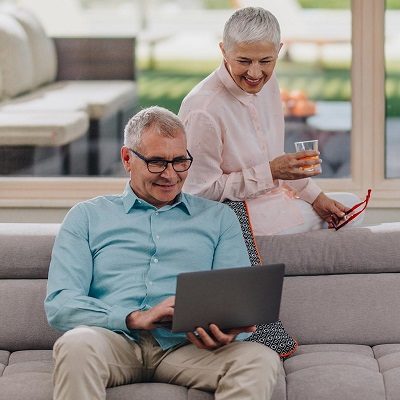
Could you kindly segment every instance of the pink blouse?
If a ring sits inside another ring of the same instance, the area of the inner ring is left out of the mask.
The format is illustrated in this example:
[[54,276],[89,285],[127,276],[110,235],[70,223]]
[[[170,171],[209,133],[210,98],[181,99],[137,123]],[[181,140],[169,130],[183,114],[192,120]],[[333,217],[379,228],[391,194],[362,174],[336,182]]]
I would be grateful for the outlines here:
[[311,204],[322,190],[309,178],[293,181],[272,180],[269,161],[284,153],[284,121],[279,89],[275,73],[258,94],[248,94],[237,86],[222,63],[220,67],[201,82],[186,96],[182,103],[179,115],[185,126],[188,140],[188,149],[194,157],[194,161],[183,189],[187,192],[214,200],[222,201],[226,199],[247,201],[251,221],[255,235],[269,235],[304,222],[302,215],[295,201],[291,201],[295,196]]

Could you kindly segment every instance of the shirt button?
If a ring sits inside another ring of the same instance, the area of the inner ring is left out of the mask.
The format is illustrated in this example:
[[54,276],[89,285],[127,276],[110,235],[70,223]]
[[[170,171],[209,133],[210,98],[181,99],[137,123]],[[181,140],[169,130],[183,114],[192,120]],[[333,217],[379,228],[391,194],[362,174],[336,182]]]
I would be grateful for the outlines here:
[[153,285],[153,282],[151,281],[149,281],[149,285]]
[[158,259],[156,258],[154,258],[154,263],[158,263]]
[[159,215],[159,212],[155,212],[155,215]]
[[157,240],[161,238],[160,237],[159,235],[156,235],[156,238]]

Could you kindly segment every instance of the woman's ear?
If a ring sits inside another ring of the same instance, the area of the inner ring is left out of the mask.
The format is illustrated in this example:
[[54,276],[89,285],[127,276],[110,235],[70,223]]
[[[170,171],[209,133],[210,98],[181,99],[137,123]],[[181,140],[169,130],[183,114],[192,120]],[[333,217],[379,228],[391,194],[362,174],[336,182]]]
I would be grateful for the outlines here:
[[225,60],[226,56],[223,42],[221,42],[220,41],[219,46],[223,57]]

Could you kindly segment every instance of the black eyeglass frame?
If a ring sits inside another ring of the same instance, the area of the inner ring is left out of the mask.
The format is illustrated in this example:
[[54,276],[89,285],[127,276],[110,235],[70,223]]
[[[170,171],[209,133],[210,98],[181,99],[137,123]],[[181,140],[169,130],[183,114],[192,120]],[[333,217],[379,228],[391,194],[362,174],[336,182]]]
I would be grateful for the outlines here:
[[[193,161],[193,157],[187,149],[186,150],[189,157],[187,158],[181,158],[179,157],[172,160],[158,159],[151,159],[145,157],[141,154],[134,150],[130,148],[127,149],[129,150],[139,158],[146,163],[147,168],[150,173],[158,174],[163,172],[167,169],[169,162],[174,170],[174,171],[178,173],[188,171],[191,166]],[[162,170],[158,171],[151,171],[149,167],[150,162],[164,163],[164,167]],[[182,170],[177,170],[175,167],[174,163],[180,162],[184,162],[185,161],[190,161],[189,165],[186,169]]]

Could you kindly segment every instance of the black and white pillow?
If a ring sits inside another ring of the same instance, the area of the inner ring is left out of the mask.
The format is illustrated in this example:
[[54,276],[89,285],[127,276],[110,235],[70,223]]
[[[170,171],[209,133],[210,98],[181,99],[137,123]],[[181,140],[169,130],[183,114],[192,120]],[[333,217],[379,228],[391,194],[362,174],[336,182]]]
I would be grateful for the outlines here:
[[[257,342],[266,345],[279,354],[282,359],[293,354],[297,349],[298,345],[297,341],[286,332],[281,321],[279,320],[269,324],[258,325],[256,331],[249,337],[244,340]],[[253,266],[261,265],[262,261],[257,248],[250,221],[247,208],[245,201],[237,201],[225,200],[224,203],[233,209],[239,220],[250,261]]]

